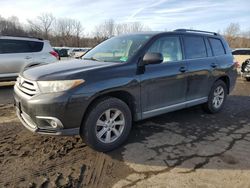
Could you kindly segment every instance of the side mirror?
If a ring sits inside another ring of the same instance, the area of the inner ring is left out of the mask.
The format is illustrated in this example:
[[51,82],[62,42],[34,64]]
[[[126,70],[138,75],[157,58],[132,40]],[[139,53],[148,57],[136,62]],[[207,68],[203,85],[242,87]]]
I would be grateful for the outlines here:
[[143,58],[142,63],[143,65],[154,64],[159,64],[163,62],[163,55],[160,53],[151,53],[149,52],[145,54]]

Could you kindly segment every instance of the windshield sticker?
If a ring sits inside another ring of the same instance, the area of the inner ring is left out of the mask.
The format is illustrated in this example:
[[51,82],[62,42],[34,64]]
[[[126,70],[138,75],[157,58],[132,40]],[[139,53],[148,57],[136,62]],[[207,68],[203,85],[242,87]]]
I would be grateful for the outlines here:
[[120,61],[126,62],[128,59],[128,57],[122,57],[121,56]]

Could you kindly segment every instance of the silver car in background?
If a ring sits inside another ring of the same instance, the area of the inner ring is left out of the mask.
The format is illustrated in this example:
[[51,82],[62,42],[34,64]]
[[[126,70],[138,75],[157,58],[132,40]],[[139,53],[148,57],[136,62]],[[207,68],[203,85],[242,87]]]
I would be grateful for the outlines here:
[[36,38],[20,37],[0,36],[0,81],[8,81],[15,80],[18,75],[21,71],[33,66],[50,63],[56,62],[59,58],[58,54],[54,51],[49,42],[49,41]]

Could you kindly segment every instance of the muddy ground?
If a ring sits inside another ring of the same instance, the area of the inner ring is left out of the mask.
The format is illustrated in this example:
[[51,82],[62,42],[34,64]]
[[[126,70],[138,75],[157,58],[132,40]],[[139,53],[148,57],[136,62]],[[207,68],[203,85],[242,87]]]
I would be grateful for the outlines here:
[[85,145],[79,137],[54,137],[37,135],[26,130],[20,123],[16,117],[12,103],[12,86],[1,86],[0,92],[0,187],[126,187],[250,187],[250,83],[238,78],[235,90],[228,98],[225,108],[221,113],[213,115],[205,114],[199,106],[163,115],[140,122],[134,124],[131,134],[126,144],[117,150],[105,154],[96,152]]

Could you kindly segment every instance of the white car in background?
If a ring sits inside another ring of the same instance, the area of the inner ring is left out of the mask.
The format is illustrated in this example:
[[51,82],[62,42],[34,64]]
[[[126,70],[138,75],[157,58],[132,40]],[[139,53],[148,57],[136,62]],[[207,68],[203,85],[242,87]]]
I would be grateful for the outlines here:
[[241,72],[241,68],[242,64],[243,63],[248,59],[250,59],[250,48],[236,48],[238,49],[233,49],[232,52],[233,55],[235,60],[238,64],[237,70],[239,74]]
[[73,49],[70,53],[70,56],[74,58],[80,58],[81,57],[91,49],[92,48],[77,48]]
[[51,63],[58,61],[59,56],[52,48],[49,41],[36,38],[24,37],[1,36],[0,37],[0,81],[10,81],[15,80],[19,73],[23,70],[33,66]]

